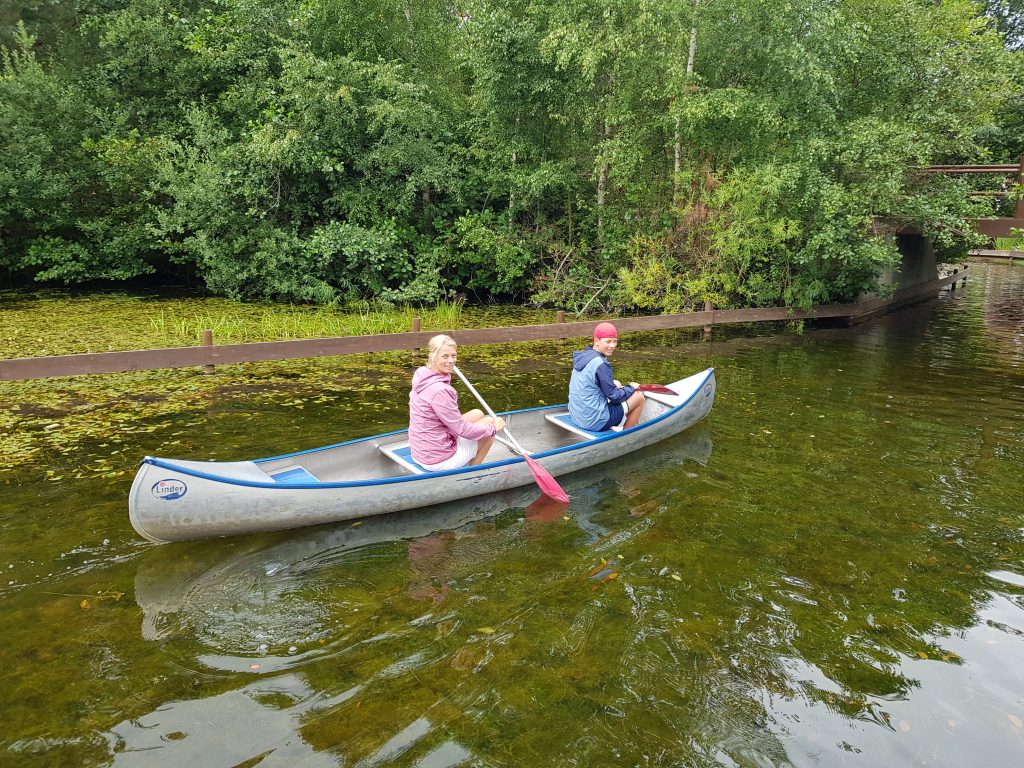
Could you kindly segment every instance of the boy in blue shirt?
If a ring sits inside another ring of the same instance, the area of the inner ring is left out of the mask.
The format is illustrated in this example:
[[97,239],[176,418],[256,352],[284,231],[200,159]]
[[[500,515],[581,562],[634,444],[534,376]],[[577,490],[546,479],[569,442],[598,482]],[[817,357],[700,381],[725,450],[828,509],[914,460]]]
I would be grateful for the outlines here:
[[569,389],[569,410],[572,421],[582,428],[593,431],[631,428],[639,422],[645,400],[636,383],[630,383],[624,387],[613,376],[611,366],[607,358],[613,354],[618,344],[617,329],[611,323],[601,322],[595,327],[592,346],[574,353]]

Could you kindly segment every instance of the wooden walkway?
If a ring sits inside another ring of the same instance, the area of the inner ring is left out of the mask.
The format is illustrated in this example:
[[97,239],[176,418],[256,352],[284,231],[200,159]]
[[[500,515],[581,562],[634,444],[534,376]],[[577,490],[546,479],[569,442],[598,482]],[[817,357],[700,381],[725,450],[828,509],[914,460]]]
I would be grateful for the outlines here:
[[[508,343],[590,336],[597,321],[444,331],[414,332],[271,342],[218,345],[207,344],[202,346],[8,359],[0,359],[0,381],[24,380],[57,377],[127,372],[141,370],[203,366],[208,371],[215,365],[418,349],[426,347],[430,338],[440,332],[448,333],[462,345]],[[852,324],[906,305],[930,299],[942,288],[955,289],[957,281],[965,281],[970,269],[965,265],[944,278],[897,291],[891,299],[872,299],[850,304],[817,306],[808,311],[785,307],[735,310],[709,310],[682,314],[619,318],[613,320],[621,333],[703,327],[708,333],[713,325],[801,320],[844,319]]]
[[975,258],[990,259],[1007,260],[1012,264],[1015,260],[1024,259],[1024,251],[989,249],[977,249],[969,251],[968,255]]

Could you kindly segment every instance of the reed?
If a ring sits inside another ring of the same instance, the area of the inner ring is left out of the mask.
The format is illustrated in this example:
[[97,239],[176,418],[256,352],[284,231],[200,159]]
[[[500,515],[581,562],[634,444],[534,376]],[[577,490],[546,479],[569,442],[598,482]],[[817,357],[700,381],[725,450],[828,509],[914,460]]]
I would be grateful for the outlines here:
[[1008,238],[994,238],[994,245],[997,250],[1008,250],[1019,251],[1024,250],[1024,237],[1012,237]]
[[410,330],[413,317],[421,317],[423,330],[446,330],[460,327],[462,322],[462,302],[441,302],[431,307],[389,307],[369,302],[362,302],[342,308],[302,307],[293,305],[257,307],[250,312],[208,314],[200,313],[184,317],[172,317],[163,310],[149,321],[154,334],[169,340],[194,341],[200,338],[204,329],[211,328],[216,343],[234,343],[396,333]]

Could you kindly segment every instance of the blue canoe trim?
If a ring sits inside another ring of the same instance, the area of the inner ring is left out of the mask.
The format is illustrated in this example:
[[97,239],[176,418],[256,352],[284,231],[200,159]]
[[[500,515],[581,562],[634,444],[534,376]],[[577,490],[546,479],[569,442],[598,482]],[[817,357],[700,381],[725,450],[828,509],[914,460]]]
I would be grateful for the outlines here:
[[[353,481],[331,482],[292,482],[254,481],[232,478],[183,467],[170,461],[147,456],[141,462],[191,476],[236,486],[273,489],[315,489],[360,487],[419,481],[480,471],[524,462],[524,458],[518,457],[448,470],[415,475],[400,476]],[[594,439],[531,455],[535,460],[577,450],[621,437],[654,425],[678,412],[698,396],[714,373],[714,368],[709,368],[704,378],[685,401],[656,418],[619,432],[609,431]],[[390,432],[356,439],[326,446],[251,461],[256,464],[283,458],[296,457],[334,448],[406,433],[407,429]],[[506,416],[568,406],[563,404],[554,406],[542,406],[505,412]]]

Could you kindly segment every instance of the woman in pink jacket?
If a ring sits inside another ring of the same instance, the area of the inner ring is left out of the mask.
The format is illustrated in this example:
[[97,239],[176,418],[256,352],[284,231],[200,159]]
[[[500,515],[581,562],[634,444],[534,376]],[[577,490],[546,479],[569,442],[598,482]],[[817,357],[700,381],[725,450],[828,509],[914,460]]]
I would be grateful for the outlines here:
[[486,416],[477,408],[464,414],[459,411],[457,393],[451,385],[451,375],[457,360],[456,341],[444,334],[433,337],[429,342],[427,365],[417,369],[413,377],[410,398],[409,442],[413,459],[428,471],[446,470],[482,463],[493,443],[495,434],[506,426],[503,419]]

